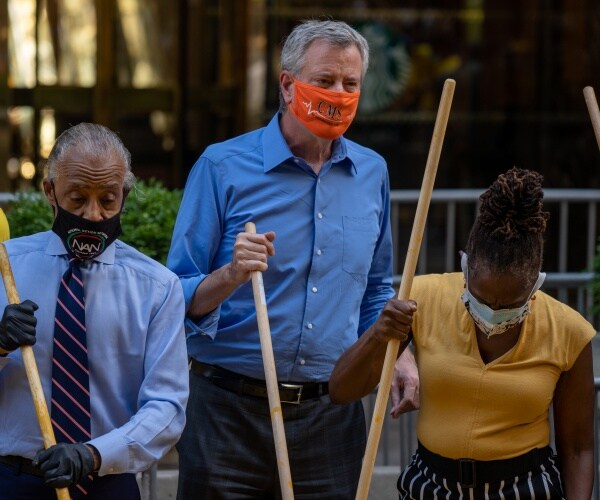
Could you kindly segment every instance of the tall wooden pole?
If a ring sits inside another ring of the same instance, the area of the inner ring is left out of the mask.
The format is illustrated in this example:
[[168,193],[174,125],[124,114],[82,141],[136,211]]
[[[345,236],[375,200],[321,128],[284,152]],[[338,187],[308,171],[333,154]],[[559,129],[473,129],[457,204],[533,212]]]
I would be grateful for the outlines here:
[[[432,192],[451,106],[455,85],[455,81],[451,79],[446,79],[444,86],[436,120],[425,171],[412,230],[398,297],[401,300],[408,300],[415,272]],[[387,348],[369,434],[356,496],[356,500],[363,500],[367,499],[379,441],[385,415],[395,362],[397,358],[400,343],[399,339],[389,340]]]

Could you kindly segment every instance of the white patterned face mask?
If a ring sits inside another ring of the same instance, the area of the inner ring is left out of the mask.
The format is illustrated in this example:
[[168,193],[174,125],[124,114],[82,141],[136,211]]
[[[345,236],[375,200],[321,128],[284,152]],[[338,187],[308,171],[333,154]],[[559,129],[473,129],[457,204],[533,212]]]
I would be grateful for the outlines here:
[[529,313],[529,302],[531,298],[544,282],[546,275],[545,273],[539,273],[539,276],[531,292],[523,305],[516,308],[493,310],[488,306],[479,302],[470,292],[468,288],[468,277],[467,254],[463,252],[461,260],[461,265],[467,285],[461,299],[469,312],[475,323],[484,334],[489,338],[494,335],[502,334],[514,326],[522,322]]

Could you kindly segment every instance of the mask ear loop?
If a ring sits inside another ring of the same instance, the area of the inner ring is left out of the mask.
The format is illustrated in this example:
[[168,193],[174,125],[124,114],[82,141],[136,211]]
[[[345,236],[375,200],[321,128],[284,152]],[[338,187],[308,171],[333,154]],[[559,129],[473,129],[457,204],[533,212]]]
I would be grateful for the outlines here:
[[468,255],[465,253],[467,252],[462,252],[461,259],[461,268],[464,274],[467,275],[468,269],[467,262],[468,264]]
[[538,290],[540,289],[544,282],[546,277],[546,273],[544,272],[540,272],[537,280],[536,281],[528,299],[528,301],[530,300],[534,300],[536,299],[535,295]]
[[464,275],[464,288],[467,288],[468,274],[468,257],[466,253],[467,252],[463,252],[461,256],[461,268]]

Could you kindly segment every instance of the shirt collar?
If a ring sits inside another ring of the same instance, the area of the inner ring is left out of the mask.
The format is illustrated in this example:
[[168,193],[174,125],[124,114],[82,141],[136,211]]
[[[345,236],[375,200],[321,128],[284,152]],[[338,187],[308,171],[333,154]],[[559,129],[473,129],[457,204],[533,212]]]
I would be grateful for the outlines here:
[[[60,237],[53,231],[49,231],[50,235],[46,251],[46,255],[69,255]],[[106,264],[114,264],[115,260],[115,241],[107,247],[103,253],[91,260]]]
[[348,167],[349,171],[354,175],[357,175],[357,170],[356,165],[352,159],[348,152],[347,140],[342,136],[340,138],[335,140],[333,144],[333,149],[331,159],[332,163],[339,163]]
[[262,138],[262,143],[264,162],[264,171],[267,172],[275,168],[294,156],[282,135],[279,124],[280,113],[276,113],[264,130]]
[[[282,164],[288,160],[295,158],[283,136],[279,125],[280,113],[276,113],[264,130],[262,140],[264,163],[264,171],[267,172]],[[334,141],[331,162],[335,164],[339,163],[348,166],[351,172],[356,175],[357,171],[354,163],[348,153],[347,143],[343,136]]]

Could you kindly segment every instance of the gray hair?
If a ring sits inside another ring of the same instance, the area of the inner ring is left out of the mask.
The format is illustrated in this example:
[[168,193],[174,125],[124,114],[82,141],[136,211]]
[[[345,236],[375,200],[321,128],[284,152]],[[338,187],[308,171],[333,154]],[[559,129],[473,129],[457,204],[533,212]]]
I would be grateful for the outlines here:
[[[369,63],[369,46],[367,41],[359,32],[343,21],[325,20],[305,20],[296,26],[288,36],[285,41],[282,49],[280,62],[281,70],[286,70],[295,75],[302,70],[306,62],[306,52],[312,42],[316,40],[323,40],[334,47],[345,48],[354,44],[360,52],[362,63],[361,78],[365,77]],[[280,113],[286,109],[286,105],[280,91]]]
[[311,43],[316,40],[324,40],[330,45],[342,48],[355,45],[360,53],[362,61],[362,78],[366,75],[369,63],[369,48],[367,40],[356,30],[343,21],[325,20],[305,20],[296,26],[286,39],[281,52],[281,69],[290,71],[295,74],[301,71],[305,63],[306,52]]
[[58,177],[58,169],[66,154],[71,148],[76,147],[82,152],[95,156],[104,156],[109,152],[115,153],[123,163],[125,167],[124,190],[128,193],[134,185],[135,177],[131,169],[131,157],[130,153],[116,133],[102,125],[83,122],[71,127],[63,132],[57,139],[50,153],[46,163],[48,180],[53,181]]

